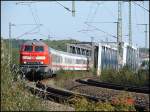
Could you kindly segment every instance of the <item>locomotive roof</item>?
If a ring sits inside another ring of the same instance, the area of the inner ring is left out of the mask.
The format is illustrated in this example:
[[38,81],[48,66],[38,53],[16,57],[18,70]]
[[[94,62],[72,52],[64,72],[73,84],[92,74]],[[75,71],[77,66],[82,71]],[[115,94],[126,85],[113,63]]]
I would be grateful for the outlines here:
[[44,43],[44,42],[36,40],[31,40],[26,42],[25,41],[24,45],[30,45],[34,44],[35,45],[45,46],[48,45]]

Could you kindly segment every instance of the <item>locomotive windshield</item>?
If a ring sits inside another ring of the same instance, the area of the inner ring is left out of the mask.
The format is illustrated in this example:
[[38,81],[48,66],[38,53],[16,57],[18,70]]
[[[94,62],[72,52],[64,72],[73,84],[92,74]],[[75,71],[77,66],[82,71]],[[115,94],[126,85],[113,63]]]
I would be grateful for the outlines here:
[[44,47],[42,46],[35,46],[35,51],[39,52],[43,52],[44,51]]
[[28,51],[29,52],[33,51],[33,46],[25,46],[25,47],[24,51]]

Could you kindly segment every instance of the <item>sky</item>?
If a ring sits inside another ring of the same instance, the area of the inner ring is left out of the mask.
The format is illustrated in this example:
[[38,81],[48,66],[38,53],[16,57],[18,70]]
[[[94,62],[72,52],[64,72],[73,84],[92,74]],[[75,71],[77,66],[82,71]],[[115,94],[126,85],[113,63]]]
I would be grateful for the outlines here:
[[[64,8],[65,7],[72,9],[72,1],[44,1],[30,2],[24,1],[24,3],[17,1],[1,1],[1,37],[5,38],[9,38],[9,21],[16,26],[11,26],[11,37],[18,39],[48,39],[48,34],[51,40],[70,39],[74,39],[82,41],[91,41],[91,37],[94,37],[94,42],[109,41],[117,41],[113,36],[117,36],[117,24],[112,22],[117,22],[118,14],[118,1],[75,1],[75,17],[72,16],[72,13]],[[141,6],[149,10],[149,1],[139,2],[141,1],[132,2],[132,41],[133,45],[137,45],[139,47],[145,47],[145,27],[136,24],[149,24],[149,12],[146,10],[140,7]],[[122,2],[122,35],[123,41],[128,42],[128,14],[128,2]],[[147,43],[149,47],[149,25],[148,28],[148,33],[147,31],[148,38]],[[88,22],[89,26],[84,22]],[[31,24],[29,25],[22,25],[24,24]],[[37,24],[42,24],[41,26]],[[135,4],[141,5],[139,6]]]

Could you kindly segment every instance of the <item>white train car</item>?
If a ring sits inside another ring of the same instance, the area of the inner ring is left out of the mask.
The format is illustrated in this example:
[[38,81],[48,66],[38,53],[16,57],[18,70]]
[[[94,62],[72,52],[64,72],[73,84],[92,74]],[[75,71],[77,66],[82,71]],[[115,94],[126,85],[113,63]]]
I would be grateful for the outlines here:
[[97,75],[100,75],[102,70],[106,70],[111,69],[117,70],[118,65],[117,56],[117,48],[114,46],[106,44],[100,43],[99,42],[98,49],[98,64],[97,68],[98,66],[97,71]]
[[131,68],[131,70],[136,71],[139,67],[139,60],[140,62],[139,57],[139,51],[137,47],[133,46],[129,46],[129,44],[128,43],[124,43],[123,46],[123,66],[127,66]]
[[53,72],[57,71],[61,69],[66,70],[87,70],[89,65],[88,66],[89,61],[87,57],[86,56],[78,55],[66,52],[60,51],[50,48],[49,47],[49,51],[52,57],[52,66],[51,64]]
[[[113,47],[113,44],[109,44],[99,43],[98,58],[98,62],[97,75],[100,75],[102,70],[106,70],[111,69],[117,70],[118,68],[117,51],[118,53],[117,47],[115,44]],[[123,43],[122,49],[123,53],[122,51],[123,55],[122,53],[123,58],[122,63],[122,68],[123,66],[127,66],[132,69],[130,70],[137,71],[139,68],[139,60],[140,62],[139,55],[139,51],[137,47],[133,46],[129,46],[129,44],[127,43]]]

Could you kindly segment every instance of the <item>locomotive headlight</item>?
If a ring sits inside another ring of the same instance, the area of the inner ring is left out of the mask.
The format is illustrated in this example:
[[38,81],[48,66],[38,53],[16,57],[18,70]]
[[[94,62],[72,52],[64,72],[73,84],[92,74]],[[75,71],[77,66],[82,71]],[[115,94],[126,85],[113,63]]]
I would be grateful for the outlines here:
[[43,56],[37,56],[36,59],[39,60],[43,60],[47,57]]
[[22,59],[31,59],[33,57],[29,56],[23,56]]
[[24,62],[25,65],[27,62]]

